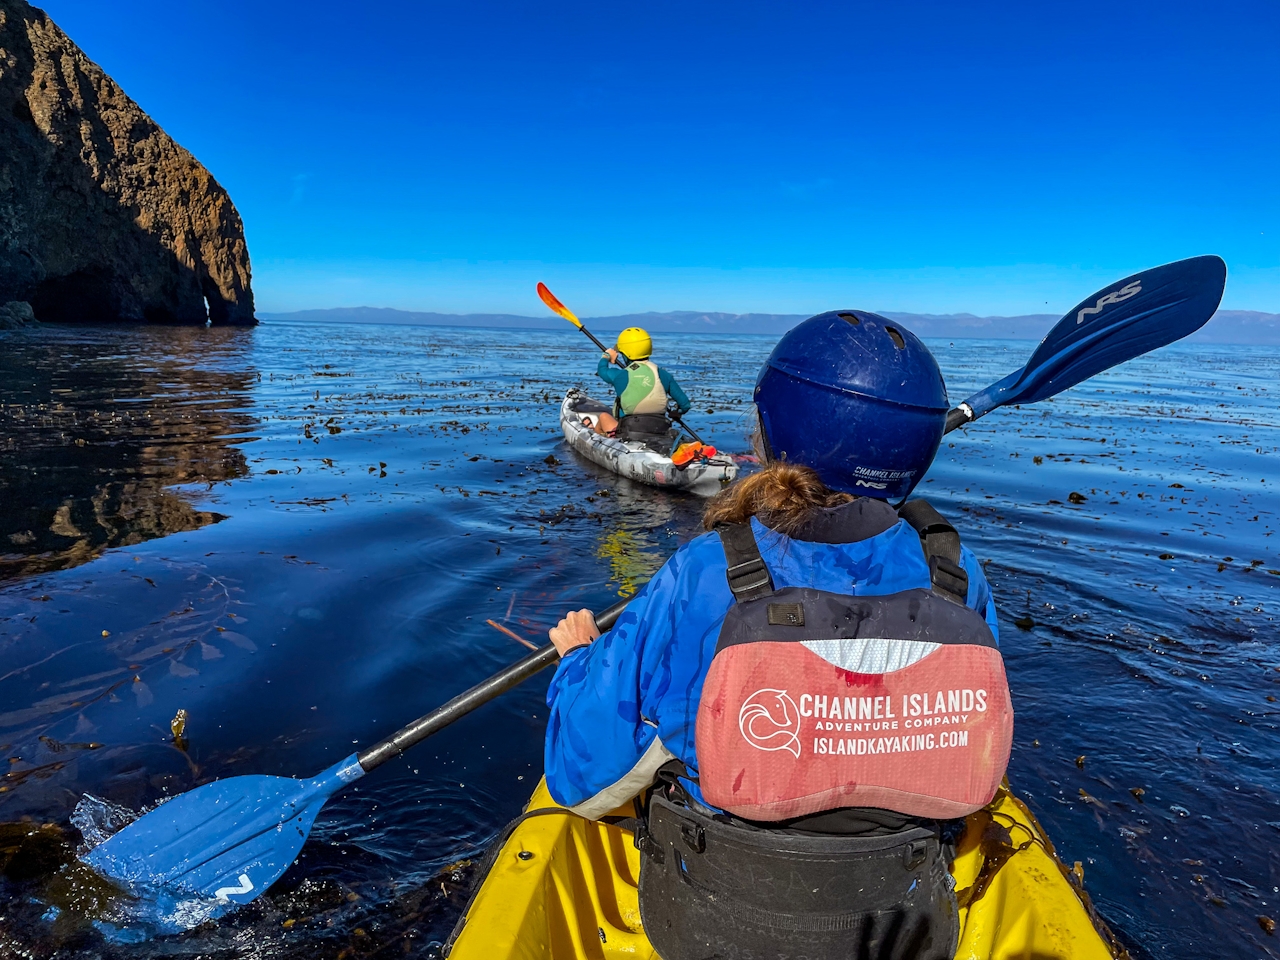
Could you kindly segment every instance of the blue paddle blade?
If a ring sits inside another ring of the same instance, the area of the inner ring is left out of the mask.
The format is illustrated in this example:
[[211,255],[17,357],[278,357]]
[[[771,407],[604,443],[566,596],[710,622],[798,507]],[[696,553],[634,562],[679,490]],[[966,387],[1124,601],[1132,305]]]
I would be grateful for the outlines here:
[[1024,367],[967,399],[970,421],[1008,403],[1030,403],[1048,398],[1111,367],[1181,339],[1203,326],[1215,313],[1223,295],[1226,278],[1226,263],[1217,256],[1201,256],[1156,267],[1116,282],[1075,307],[1049,333]]
[[149,918],[162,932],[175,932],[204,920],[222,914],[259,896],[294,862],[322,806],[332,794],[365,773],[354,754],[309,780],[264,776],[240,776],[210,783],[161,804],[83,855],[81,860],[137,897],[163,906]]

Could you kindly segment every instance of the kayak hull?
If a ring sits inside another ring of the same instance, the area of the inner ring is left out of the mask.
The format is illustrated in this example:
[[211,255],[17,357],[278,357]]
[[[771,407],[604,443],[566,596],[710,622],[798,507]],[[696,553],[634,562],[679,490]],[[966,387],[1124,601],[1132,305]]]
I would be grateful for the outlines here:
[[731,458],[721,455],[677,467],[670,458],[662,455],[640,443],[602,436],[582,423],[582,416],[609,409],[580,391],[571,388],[562,402],[560,420],[565,439],[575,451],[595,463],[623,477],[654,486],[687,490],[708,495],[713,494],[737,476],[738,466]]
[[[524,815],[500,847],[450,942],[449,960],[623,960],[660,960],[644,934],[638,903],[639,855],[630,832],[601,822],[586,820],[555,804],[542,781],[536,789]],[[960,909],[961,934],[956,960],[1113,960],[1126,955],[1092,911],[1075,873],[1064,868],[1031,812],[1004,787],[989,806],[968,817],[953,869]],[[630,805],[614,812],[619,816],[635,816]]]

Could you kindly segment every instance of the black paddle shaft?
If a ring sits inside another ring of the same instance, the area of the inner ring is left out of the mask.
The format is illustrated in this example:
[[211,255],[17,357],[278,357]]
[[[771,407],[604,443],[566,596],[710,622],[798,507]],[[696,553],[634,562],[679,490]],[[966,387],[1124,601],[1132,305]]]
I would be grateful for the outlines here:
[[[363,769],[368,772],[394,758],[411,747],[526,680],[558,660],[559,655],[554,645],[548,644],[452,699],[445,704],[407,725],[392,735],[358,754],[357,759]],[[629,602],[624,600],[614,604],[595,617],[596,626],[602,633],[611,628]]]
[[689,434],[694,441],[699,443],[703,443],[702,438],[690,427],[683,421],[682,416],[674,400],[669,400],[667,406],[667,416]]
[[[609,349],[593,334],[584,326],[579,323],[578,327],[603,353],[607,353]],[[628,366],[630,362],[628,358],[619,351],[617,354],[617,364],[623,367]]]
[[966,413],[962,408],[957,407],[949,410],[947,416],[944,431],[944,435],[970,422],[974,419],[971,415]]

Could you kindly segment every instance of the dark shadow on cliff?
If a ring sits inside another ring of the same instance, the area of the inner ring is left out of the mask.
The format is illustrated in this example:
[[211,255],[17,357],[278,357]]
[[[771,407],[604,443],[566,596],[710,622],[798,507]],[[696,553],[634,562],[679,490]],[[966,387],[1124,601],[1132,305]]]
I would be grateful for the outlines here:
[[46,330],[0,336],[0,581],[74,566],[91,560],[110,547],[124,546],[216,523],[223,515],[200,508],[197,489],[175,490],[175,485],[209,485],[248,474],[244,453],[230,444],[251,434],[258,422],[248,413],[250,384],[256,379],[245,360],[251,334],[232,330],[138,330],[130,336],[147,339],[146,348],[110,349],[115,331],[101,330]]
[[0,233],[0,301],[30,301],[38,320],[51,323],[114,322],[251,325],[255,323],[247,255],[240,218],[225,191],[197,161],[166,134],[41,13],[19,0],[0,0],[0,43],[11,56],[0,76],[0,218],[8,224]]

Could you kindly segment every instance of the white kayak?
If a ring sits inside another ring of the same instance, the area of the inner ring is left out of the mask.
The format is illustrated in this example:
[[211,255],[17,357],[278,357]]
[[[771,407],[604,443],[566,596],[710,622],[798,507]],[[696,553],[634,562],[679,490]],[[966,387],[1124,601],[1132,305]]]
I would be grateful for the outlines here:
[[738,472],[738,467],[731,457],[720,454],[707,458],[696,459],[686,465],[677,466],[672,459],[642,442],[607,437],[595,432],[584,420],[595,421],[598,414],[611,411],[611,407],[593,399],[575,388],[569,390],[561,405],[561,425],[566,440],[574,450],[596,463],[624,477],[655,486],[688,490],[707,495],[717,492],[723,484],[733,480]]

